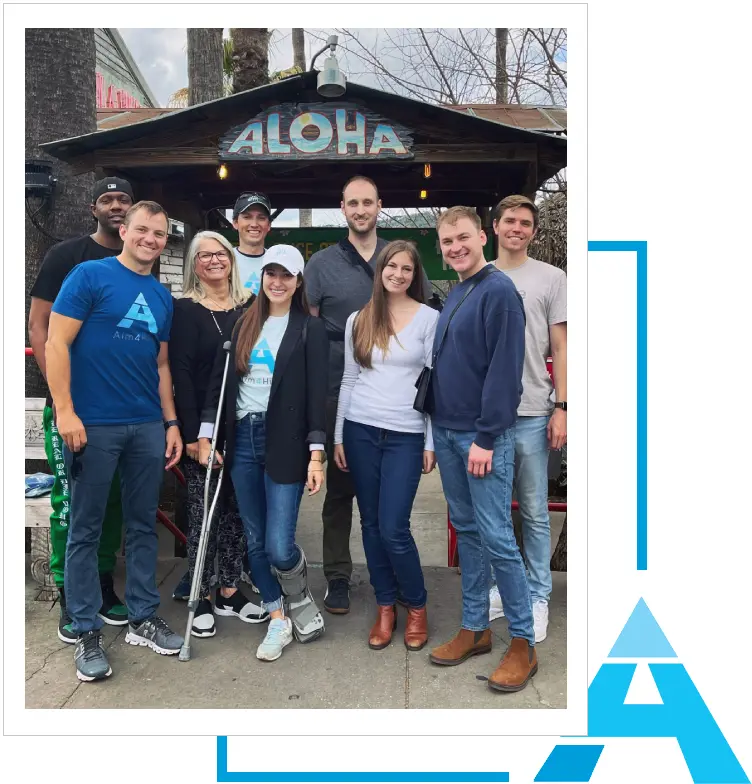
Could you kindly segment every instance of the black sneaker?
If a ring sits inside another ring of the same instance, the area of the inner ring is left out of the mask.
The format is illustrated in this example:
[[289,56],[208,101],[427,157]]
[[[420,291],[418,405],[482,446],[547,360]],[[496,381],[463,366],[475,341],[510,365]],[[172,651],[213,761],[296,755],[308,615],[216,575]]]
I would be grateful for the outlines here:
[[215,614],[227,617],[237,617],[243,622],[255,624],[264,622],[269,620],[270,614],[262,605],[257,605],[246,597],[239,589],[230,597],[226,597],[222,596],[220,588],[217,588],[215,602]]
[[324,606],[327,611],[334,614],[347,614],[350,610],[349,585],[349,580],[342,578],[336,578],[329,581],[324,601]]
[[173,599],[179,601],[188,601],[190,597],[191,582],[190,575],[190,571],[186,571],[173,591],[172,596]]
[[128,614],[127,609],[114,590],[112,574],[100,574],[100,580],[102,596],[102,605],[98,615],[106,624],[116,626],[123,626],[128,624]]
[[198,604],[194,617],[191,629],[191,635],[200,638],[212,637],[216,634],[216,630],[212,605],[210,599],[201,599]]
[[83,634],[77,639],[74,654],[74,662],[76,666],[76,673],[79,680],[88,682],[105,678],[112,674],[112,670],[110,666],[102,644],[102,634],[98,631],[90,631]]
[[58,601],[60,606],[60,616],[57,635],[59,639],[66,644],[75,644],[78,639],[72,628],[72,620],[67,611],[64,590],[61,586],[59,589]]

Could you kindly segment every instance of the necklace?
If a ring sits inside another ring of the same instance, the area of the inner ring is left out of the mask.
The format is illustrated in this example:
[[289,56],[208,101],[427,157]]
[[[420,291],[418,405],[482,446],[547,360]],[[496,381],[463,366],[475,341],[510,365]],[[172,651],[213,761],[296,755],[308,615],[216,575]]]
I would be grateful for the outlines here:
[[226,312],[232,309],[232,307],[226,307],[217,302],[217,301],[210,296],[209,295],[205,295],[205,299],[207,299],[217,306],[219,309]]
[[[211,297],[205,294],[205,299],[209,300],[217,306],[220,310],[220,311],[225,313],[230,312],[234,308],[225,308],[217,302]],[[217,321],[215,314],[213,310],[206,308],[209,310],[210,314],[221,337],[224,337],[224,334]]]

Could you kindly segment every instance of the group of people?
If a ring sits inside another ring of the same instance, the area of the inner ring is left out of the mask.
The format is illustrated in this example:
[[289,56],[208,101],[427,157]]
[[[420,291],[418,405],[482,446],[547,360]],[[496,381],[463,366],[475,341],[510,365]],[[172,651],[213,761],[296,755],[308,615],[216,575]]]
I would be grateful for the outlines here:
[[[100,633],[103,624],[128,625],[125,641],[166,654],[178,653],[184,641],[158,614],[156,513],[163,473],[179,463],[187,485],[189,581],[193,579],[204,512],[204,483],[214,435],[226,473],[213,523],[191,635],[214,637],[216,614],[269,625],[255,656],[273,662],[293,640],[306,644],[324,633],[324,617],[308,585],[306,557],[295,536],[301,498],[327,487],[323,508],[323,563],[327,586],[322,608],[333,615],[350,612],[352,499],[357,498],[368,570],[376,601],[376,619],[368,635],[368,647],[379,651],[391,643],[401,604],[405,609],[404,645],[415,652],[428,643],[427,591],[409,519],[421,476],[439,468],[452,522],[457,532],[463,593],[461,629],[453,639],[429,653],[433,663],[452,666],[491,649],[489,614],[496,593],[508,618],[511,644],[488,684],[499,691],[521,690],[538,669],[534,643],[545,640],[551,587],[547,481],[548,452],[566,441],[566,277],[562,271],[526,256],[539,223],[535,203],[522,196],[507,197],[496,208],[493,224],[500,248],[495,265],[483,257],[487,238],[475,209],[455,206],[439,214],[436,227],[442,256],[459,277],[441,312],[427,305],[431,288],[414,244],[400,240],[388,243],[375,230],[381,203],[374,181],[357,175],[343,187],[341,208],[348,226],[348,236],[305,260],[293,245],[264,246],[272,220],[270,200],[261,193],[241,193],[232,212],[239,248],[211,230],[195,234],[186,253],[183,296],[175,301],[150,272],[167,242],[169,220],[160,204],[135,200],[129,182],[112,176],[95,184],[91,209],[98,226],[94,234],[61,243],[48,252],[34,286],[29,324],[31,345],[51,392],[44,415],[46,452],[56,478],[52,499],[52,572],[60,591],[59,639],[75,644],[74,661],[80,680],[97,680],[112,674]],[[112,572],[125,525],[126,578],[124,603],[114,592]],[[524,563],[514,536],[510,508],[515,488],[523,521]],[[430,378],[425,404],[416,403],[416,380]],[[242,571],[248,570],[260,599],[241,588]],[[553,356],[555,387],[545,365],[549,353]]]

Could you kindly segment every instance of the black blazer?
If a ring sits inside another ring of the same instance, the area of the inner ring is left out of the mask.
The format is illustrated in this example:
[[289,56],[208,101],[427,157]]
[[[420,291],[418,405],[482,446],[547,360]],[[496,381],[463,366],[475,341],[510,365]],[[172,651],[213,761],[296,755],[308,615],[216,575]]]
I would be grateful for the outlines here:
[[[324,325],[321,319],[305,315],[293,307],[276,359],[266,417],[266,470],[272,480],[283,485],[306,480],[311,443],[326,443],[326,399],[328,368],[328,341]],[[224,454],[226,469],[230,468],[234,454],[237,398],[241,376],[235,369],[237,338],[243,312],[233,318],[237,326],[233,329],[223,415],[225,439]],[[202,422],[215,423],[226,354],[220,346],[213,368],[201,417]],[[306,324],[306,339],[303,345],[303,330]]]

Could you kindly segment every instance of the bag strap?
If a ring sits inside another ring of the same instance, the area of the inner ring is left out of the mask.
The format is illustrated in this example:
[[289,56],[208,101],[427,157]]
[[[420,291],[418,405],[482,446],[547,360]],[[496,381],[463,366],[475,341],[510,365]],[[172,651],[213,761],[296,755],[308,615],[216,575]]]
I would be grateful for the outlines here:
[[367,262],[363,258],[347,237],[345,238],[339,242],[340,246],[349,257],[352,260],[359,266],[364,269],[371,280],[375,278],[375,273],[373,267]]
[[432,367],[435,367],[436,360],[443,345],[448,331],[449,325],[452,319],[461,305],[477,285],[485,279],[490,274],[497,271],[495,266],[489,262],[475,277],[471,284],[467,288],[465,292],[450,314],[445,324],[436,349],[433,354],[432,363]]

